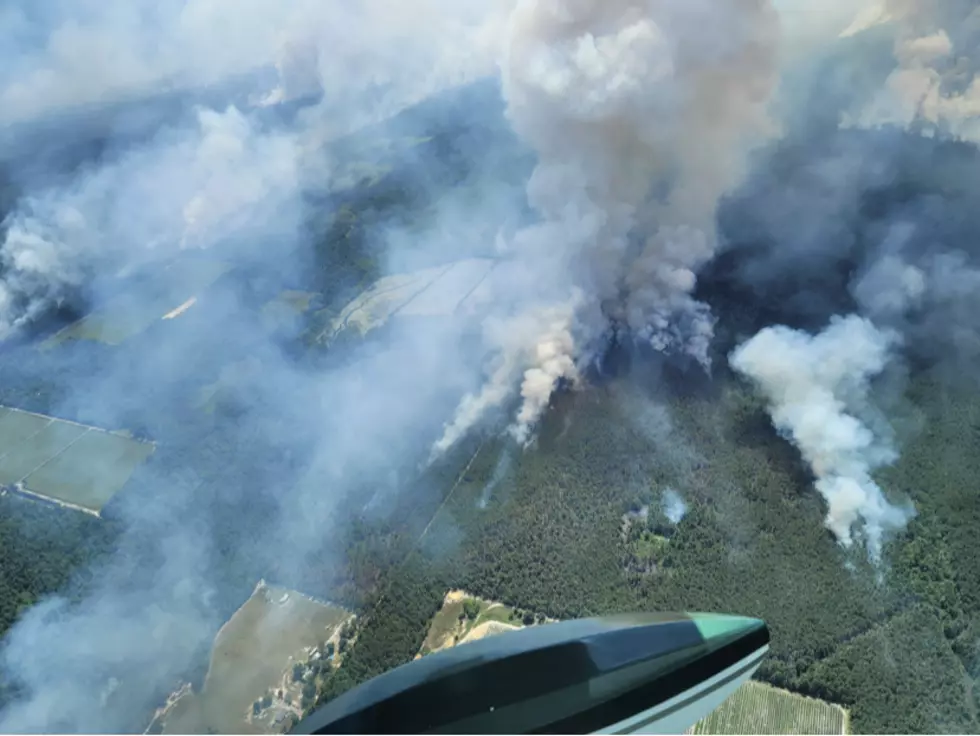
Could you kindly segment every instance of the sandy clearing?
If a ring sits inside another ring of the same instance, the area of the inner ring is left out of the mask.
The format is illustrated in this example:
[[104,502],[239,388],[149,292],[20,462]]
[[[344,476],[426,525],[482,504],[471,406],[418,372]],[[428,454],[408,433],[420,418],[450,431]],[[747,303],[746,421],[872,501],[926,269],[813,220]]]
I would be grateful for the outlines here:
[[460,642],[460,644],[475,641],[498,634],[520,629],[522,627],[495,621],[489,621],[478,625],[465,636]]

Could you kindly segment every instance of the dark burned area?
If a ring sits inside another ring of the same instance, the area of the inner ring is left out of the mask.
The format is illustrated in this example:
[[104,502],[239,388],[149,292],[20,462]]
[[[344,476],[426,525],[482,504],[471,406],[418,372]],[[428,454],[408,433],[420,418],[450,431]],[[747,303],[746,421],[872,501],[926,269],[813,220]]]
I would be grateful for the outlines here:
[[[199,563],[216,590],[210,603],[220,623],[242,604],[261,577],[350,607],[360,614],[356,645],[341,667],[318,683],[318,702],[414,657],[447,590],[456,588],[557,619],[630,610],[710,610],[764,617],[773,631],[773,651],[760,674],[767,682],[848,706],[855,730],[875,732],[976,731],[980,669],[980,557],[974,541],[980,518],[975,486],[980,460],[955,449],[958,432],[980,433],[980,406],[975,386],[949,376],[939,333],[905,345],[907,396],[918,422],[902,433],[902,460],[882,473],[882,486],[913,497],[920,514],[886,549],[887,568],[880,582],[859,551],[843,552],[822,524],[824,508],[798,452],[776,434],[760,400],[732,374],[725,357],[735,345],[768,324],[819,331],[831,316],[856,311],[851,285],[876,254],[883,230],[898,218],[911,218],[923,228],[910,252],[924,257],[937,238],[962,250],[977,265],[978,183],[967,174],[978,158],[975,147],[893,132],[840,131],[804,145],[790,140],[758,156],[756,174],[720,208],[719,225],[725,249],[700,272],[697,293],[717,318],[712,371],[635,346],[625,335],[611,341],[584,391],[559,390],[532,446],[481,507],[478,502],[503,454],[521,452],[493,428],[474,434],[379,506],[365,507],[363,494],[384,480],[368,472],[332,513],[343,520],[301,559],[269,560],[251,552],[250,541],[265,534],[281,496],[302,481],[316,448],[289,425],[305,398],[263,385],[263,366],[286,361],[299,374],[327,369],[369,351],[385,332],[343,350],[313,344],[322,314],[268,342],[258,338],[260,305],[284,288],[316,291],[330,314],[380,274],[378,227],[392,221],[409,221],[444,189],[496,170],[526,170],[526,154],[516,149],[510,162],[481,160],[480,152],[508,147],[492,141],[509,134],[504,119],[465,121],[471,97],[497,93],[479,84],[417,110],[417,136],[432,136],[411,162],[366,190],[309,194],[309,238],[290,258],[309,258],[308,268],[275,270],[260,248],[220,279],[187,317],[194,365],[170,367],[169,382],[149,383],[126,354],[156,355],[163,366],[178,325],[160,322],[118,347],[80,340],[44,354],[34,345],[94,307],[86,293],[71,297],[0,351],[0,403],[153,437],[160,448],[104,510],[102,520],[6,495],[0,496],[0,625],[6,631],[26,607],[57,591],[76,603],[97,587],[102,568],[122,558],[137,591],[139,575],[158,568],[167,551],[154,541],[169,524],[190,524],[211,537],[211,555]],[[634,563],[621,535],[624,513],[656,503],[668,484],[689,500],[688,514],[670,531],[665,556],[655,568]],[[859,184],[844,211],[831,206],[815,169],[844,161]],[[220,378],[223,366],[255,358],[258,366],[204,413],[192,398]],[[111,370],[116,389],[112,406],[85,403],[85,388]],[[420,457],[442,422],[435,407],[433,425],[402,441]],[[636,407],[666,406],[667,423],[651,428]],[[208,640],[195,656],[196,673],[178,673],[199,684],[207,667]],[[339,223],[328,214],[343,206],[357,214],[355,223]],[[432,130],[438,119],[465,120],[449,131]],[[142,729],[150,713],[131,713],[133,729]]]

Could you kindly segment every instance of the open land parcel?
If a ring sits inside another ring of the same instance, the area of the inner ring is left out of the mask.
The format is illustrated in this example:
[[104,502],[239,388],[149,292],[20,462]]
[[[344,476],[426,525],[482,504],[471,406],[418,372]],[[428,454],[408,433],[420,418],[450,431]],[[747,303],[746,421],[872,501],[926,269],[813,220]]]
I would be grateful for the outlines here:
[[294,664],[305,669],[312,653],[324,651],[351,616],[344,609],[308,598],[298,593],[260,582],[253,594],[216,635],[206,678],[200,694],[186,691],[158,715],[156,721],[165,733],[201,733],[211,730],[223,733],[263,733],[281,730],[302,714],[301,701],[304,677],[293,677]]
[[0,485],[28,495],[96,514],[121,489],[137,466],[155,450],[153,444],[85,425],[10,408],[0,407]]

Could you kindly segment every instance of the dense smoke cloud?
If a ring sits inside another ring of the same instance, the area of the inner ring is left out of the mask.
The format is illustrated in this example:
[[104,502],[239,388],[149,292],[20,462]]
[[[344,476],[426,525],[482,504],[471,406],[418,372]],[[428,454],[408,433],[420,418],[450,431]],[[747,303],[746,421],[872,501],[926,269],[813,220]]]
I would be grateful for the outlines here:
[[508,116],[518,134],[535,148],[539,161],[526,190],[540,222],[521,231],[504,248],[520,265],[501,272],[511,295],[516,269],[543,277],[527,281],[526,308],[519,309],[514,324],[524,326],[530,313],[543,314],[539,331],[527,343],[508,334],[506,342],[487,341],[503,355],[481,393],[467,397],[436,450],[452,444],[488,409],[508,399],[514,370],[523,371],[522,404],[511,432],[525,444],[560,378],[573,383],[611,323],[658,350],[687,353],[707,367],[713,320],[707,308],[691,298],[697,269],[711,257],[717,244],[713,217],[719,197],[739,181],[747,148],[773,132],[766,107],[775,80],[778,19],[768,0],[729,0],[723,3],[653,3],[636,0],[563,3],[522,0],[509,17],[502,73]]
[[111,275],[121,269],[134,270],[151,259],[162,261],[185,248],[206,248],[228,237],[263,238],[278,232],[294,233],[298,224],[294,207],[299,181],[296,140],[284,133],[262,131],[236,108],[221,110],[200,109],[191,127],[163,130],[146,145],[126,151],[113,161],[80,172],[71,181],[25,195],[5,221],[6,233],[0,252],[5,277],[0,285],[0,336],[6,336],[77,289],[91,286],[90,280],[98,274]]
[[[424,0],[396,9],[382,0],[330,5],[312,0],[271,3],[260,0],[185,0],[161,5],[147,0],[48,0],[6,3],[0,13],[0,32],[6,40],[0,77],[0,123],[28,122],[75,107],[96,106],[173,91],[207,88],[278,66],[302,93],[310,84],[302,79],[313,75],[344,118],[386,115],[448,84],[460,83],[491,71],[496,8],[492,2],[458,4],[443,0]],[[297,61],[315,65],[313,70],[297,68]],[[341,104],[354,102],[356,107],[344,109]]]
[[[781,104],[796,122],[759,161],[748,185],[730,202],[724,216],[733,245],[707,279],[744,301],[723,305],[742,311],[758,334],[731,353],[731,366],[753,380],[769,402],[774,425],[796,444],[817,477],[817,488],[829,503],[827,526],[847,545],[858,528],[873,559],[879,557],[884,534],[905,525],[912,509],[890,506],[872,477],[874,470],[895,461],[900,447],[868,396],[869,379],[886,370],[902,371],[908,363],[939,368],[947,381],[974,381],[980,334],[975,318],[977,273],[976,216],[963,204],[977,195],[972,175],[976,150],[949,141],[972,140],[978,112],[973,109],[976,8],[972,2],[865,2],[851,6],[855,18],[832,39],[805,84],[781,89]],[[786,0],[803,22],[819,6]],[[796,327],[766,327],[776,319]]]
[[766,328],[731,353],[731,367],[753,381],[769,402],[773,425],[797,446],[816,477],[815,487],[828,503],[826,524],[844,546],[852,545],[856,525],[872,559],[879,560],[884,533],[903,527],[912,512],[890,504],[872,477],[873,471],[894,461],[898,456],[888,437],[877,436],[860,417],[870,412],[869,381],[884,369],[898,336],[876,328],[870,321],[854,316],[834,320],[816,337],[780,326]]
[[[492,72],[496,5],[430,0],[393,13],[390,3],[236,2],[193,0],[176,3],[54,1],[6,3],[0,13],[0,31],[9,42],[0,53],[0,158],[13,195],[0,236],[0,338],[20,333],[60,304],[105,309],[110,318],[151,316],[147,336],[132,337],[117,348],[70,341],[46,353],[32,344],[5,354],[5,376],[57,383],[55,397],[41,410],[110,428],[142,429],[162,445],[113,504],[124,529],[117,551],[85,575],[94,580],[82,601],[50,600],[29,611],[8,634],[3,653],[3,673],[17,694],[0,715],[0,731],[129,731],[142,728],[170,690],[201,662],[217,629],[262,573],[296,586],[318,571],[329,570],[340,506],[346,503],[383,515],[441,425],[439,405],[457,401],[480,363],[459,344],[459,325],[452,321],[391,331],[386,341],[314,371],[284,355],[275,335],[263,332],[249,300],[275,297],[264,283],[304,283],[312,258],[305,225],[316,213],[305,194],[331,192],[337,156],[324,146],[338,136],[386,119],[434,93]],[[180,316],[166,322],[159,317],[185,299],[196,268],[218,260],[242,271],[240,283],[216,283]],[[197,402],[197,385],[213,381],[238,421],[222,436]],[[443,258],[439,222],[412,233],[415,248]],[[226,455],[234,442],[235,467],[209,467],[213,477],[200,477],[186,460]],[[482,216],[455,202],[438,219],[479,223]],[[41,155],[56,144],[72,154],[61,159]],[[495,112],[492,98],[466,113]],[[408,187],[429,187],[424,170]],[[379,226],[373,237],[396,237]],[[258,508],[262,524],[248,521]]]
[[[56,186],[29,192],[9,218],[0,256],[7,272],[0,293],[0,335],[28,321],[86,281],[86,271],[132,266],[148,251],[207,246],[236,234],[263,235],[271,226],[295,232],[295,214],[283,210],[295,202],[300,179],[328,176],[317,149],[329,139],[385,118],[437,91],[491,72],[495,15],[489,2],[454,14],[445,0],[414,4],[411,19],[375,1],[335,7],[304,1],[281,4],[195,0],[165,5],[143,2],[53,2],[8,4],[0,16],[0,30],[15,42],[4,49],[0,75],[0,123],[39,123],[56,114],[69,115],[58,137],[77,133],[70,126],[86,127],[88,118],[105,116],[110,141],[126,110],[105,111],[108,103],[136,103],[152,108],[153,100],[174,92],[185,92],[188,103],[199,106],[188,123],[179,116],[140,145],[110,154],[110,161]],[[243,88],[250,102],[259,105],[315,91],[324,93],[319,106],[287,130],[269,130],[243,113],[242,105],[210,107],[202,90],[221,84],[226,96]],[[14,152],[30,134],[29,126],[0,142]],[[130,215],[136,207],[149,211],[134,219]],[[101,106],[78,119],[87,106]],[[308,163],[301,172],[297,158]]]
[[[1,731],[126,730],[138,724],[206,649],[227,611],[216,604],[223,586],[216,561],[222,548],[287,582],[330,564],[319,545],[332,538],[345,501],[380,515],[426,458],[437,459],[489,416],[508,411],[512,438],[527,444],[557,385],[582,386],[613,335],[708,366],[716,321],[742,316],[695,291],[718,256],[733,256],[728,278],[755,296],[744,310],[772,325],[774,312],[823,323],[832,315],[859,312],[815,336],[785,328],[766,328],[735,352],[732,365],[755,381],[772,405],[773,419],[809,461],[829,506],[828,525],[844,543],[860,535],[874,556],[885,533],[905,523],[909,511],[889,505],[871,475],[897,451],[870,402],[869,383],[898,351],[934,346],[934,355],[978,355],[976,249],[962,237],[977,228],[940,197],[895,208],[873,222],[863,209],[863,195],[932,159],[931,150],[896,164],[905,138],[846,138],[835,135],[811,141],[808,128],[786,130],[784,140],[748,167],[746,153],[781,133],[768,111],[780,64],[836,35],[849,25],[849,3],[835,1],[832,22],[824,4],[785,0],[775,6],[800,8],[779,52],[776,10],[764,0],[415,2],[395,7],[387,0],[348,3],[197,0],[163,4],[139,0],[52,0],[4,4],[0,32],[10,41],[0,53],[0,148],[19,191],[0,244],[0,337],[14,334],[61,302],[102,305],[127,277],[144,269],[179,292],[167,265],[195,251],[249,267],[248,289],[272,273],[305,276],[310,258],[303,225],[322,207],[304,196],[331,190],[336,160],[322,145],[453,85],[493,72],[498,50],[507,119],[537,159],[525,193],[536,220],[529,225],[496,181],[474,198],[447,196],[424,228],[377,227],[382,273],[489,249],[485,232],[500,232],[493,272],[453,318],[390,326],[384,337],[314,370],[294,364],[250,316],[235,288],[217,288],[173,324],[111,357],[77,348],[90,373],[79,377],[59,364],[61,353],[31,353],[31,372],[58,371],[68,386],[51,411],[113,428],[145,421],[152,434],[179,436],[189,424],[178,385],[189,373],[221,380],[242,420],[241,467],[207,480],[175,462],[140,479],[149,491],[119,498],[127,531],[121,550],[92,574],[100,580],[80,604],[49,600],[26,615],[9,636],[3,664],[21,689],[0,718]],[[944,20],[915,27],[898,59],[931,85],[966,36]],[[695,464],[694,449],[681,448],[667,417],[634,405],[643,434],[678,469]],[[49,170],[35,151],[44,130],[89,150],[79,168]],[[782,102],[802,119],[819,116],[824,99],[784,89]],[[716,229],[716,208],[734,188],[743,219],[726,234]],[[498,99],[465,109],[465,127],[500,114]],[[198,488],[207,481],[227,490],[214,509],[200,510]],[[227,518],[238,508],[260,508],[261,524],[240,529]],[[480,499],[488,504],[513,460],[508,449]],[[423,192],[429,172],[417,171],[404,187]],[[191,436],[186,451],[210,452],[206,437]],[[769,249],[741,248],[740,237],[755,247],[760,232],[776,244]],[[971,170],[951,177],[968,196]],[[946,131],[968,136],[967,121]],[[956,118],[939,104],[936,119]],[[766,298],[778,306],[753,311]]]

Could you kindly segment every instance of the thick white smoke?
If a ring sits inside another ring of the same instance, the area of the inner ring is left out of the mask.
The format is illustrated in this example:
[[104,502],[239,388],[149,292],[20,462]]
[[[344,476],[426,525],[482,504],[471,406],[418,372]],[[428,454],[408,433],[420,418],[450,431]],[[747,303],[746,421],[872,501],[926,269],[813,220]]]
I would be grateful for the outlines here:
[[494,357],[489,379],[479,392],[465,395],[453,419],[433,448],[433,457],[445,451],[463,437],[488,411],[502,406],[512,394],[514,386],[519,384],[524,402],[512,431],[513,438],[525,445],[529,439],[530,428],[546,407],[555,382],[563,377],[575,382],[579,380],[579,371],[573,359],[574,339],[571,332],[576,310],[583,298],[581,292],[575,291],[565,303],[526,309],[517,315],[504,319],[489,318],[483,327],[489,342],[502,348]]
[[767,399],[774,426],[797,446],[817,478],[815,486],[828,505],[826,524],[844,546],[853,544],[855,526],[865,541],[869,555],[874,560],[879,560],[884,533],[903,527],[913,513],[911,509],[892,505],[872,478],[873,471],[894,461],[898,456],[887,437],[877,436],[860,417],[871,409],[868,398],[870,380],[883,370],[898,339],[895,333],[879,330],[868,320],[854,315],[836,319],[816,337],[783,326],[767,327],[736,349],[729,358],[732,368],[752,380]]
[[7,232],[0,248],[4,276],[0,284],[0,339],[39,314],[98,271],[110,276],[116,269],[136,267],[150,259],[161,259],[185,247],[203,248],[232,236],[262,237],[271,234],[270,228],[294,229],[297,223],[285,205],[293,201],[299,187],[295,141],[285,134],[259,132],[251,121],[233,107],[221,112],[202,109],[192,127],[161,131],[152,144],[123,153],[115,161],[83,173],[69,182],[27,195],[6,221]]
[[[28,122],[77,107],[100,107],[126,99],[138,99],[175,90],[202,89],[276,66],[284,73],[279,94],[308,91],[316,77],[335,111],[342,104],[356,104],[356,109],[344,112],[359,117],[389,114],[439,89],[492,72],[493,39],[507,3],[494,0],[460,3],[449,0],[416,0],[409,5],[394,5],[386,0],[360,0],[355,3],[324,3],[317,0],[294,0],[272,3],[265,0],[187,0],[162,4],[149,0],[47,0],[42,3],[12,2],[0,6],[0,36],[6,40],[0,59],[0,124]],[[372,91],[371,97],[358,96],[367,89]]]
[[[303,0],[273,5],[259,0],[189,0],[164,6],[144,0],[56,1],[40,5],[12,3],[0,10],[0,34],[11,42],[0,52],[0,131],[70,113],[84,120],[105,118],[107,128],[117,124],[105,107],[142,104],[151,109],[155,98],[222,85],[260,90],[250,98],[257,107],[322,91],[321,105],[290,127],[268,132],[242,107],[200,105],[194,124],[172,123],[141,144],[114,152],[70,180],[39,189],[32,187],[5,219],[5,236],[0,248],[0,340],[54,305],[94,274],[106,275],[182,247],[206,247],[233,236],[267,237],[271,226],[294,232],[299,178],[327,180],[331,171],[319,168],[324,141],[392,115],[435,92],[492,72],[493,51],[501,11],[492,0],[459,8],[448,0],[423,0],[404,12],[392,12],[390,3],[372,0],[338,6]],[[266,88],[259,72],[266,67],[279,71],[272,88]],[[0,155],[18,143],[0,134]]]
[[[436,449],[450,445],[486,410],[510,397],[514,371],[523,371],[522,404],[512,431],[519,440],[526,441],[559,379],[577,380],[579,367],[593,357],[588,353],[612,323],[659,350],[685,351],[707,366],[707,345],[713,330],[711,315],[691,297],[697,269],[712,256],[716,245],[713,218],[719,197],[739,180],[746,147],[772,133],[766,105],[775,80],[778,19],[768,0],[657,2],[638,0],[520,0],[509,19],[501,76],[508,115],[517,133],[535,149],[539,160],[526,192],[542,222],[519,233],[507,249],[535,277],[519,299],[552,305],[567,318],[560,324],[549,318],[542,332],[519,345],[510,339],[492,346],[506,355],[481,395],[467,398]],[[509,281],[504,287],[511,298],[515,287]]]
[[687,510],[687,505],[678,492],[672,488],[669,487],[663,490],[661,501],[663,513],[672,524],[679,524],[686,514]]

